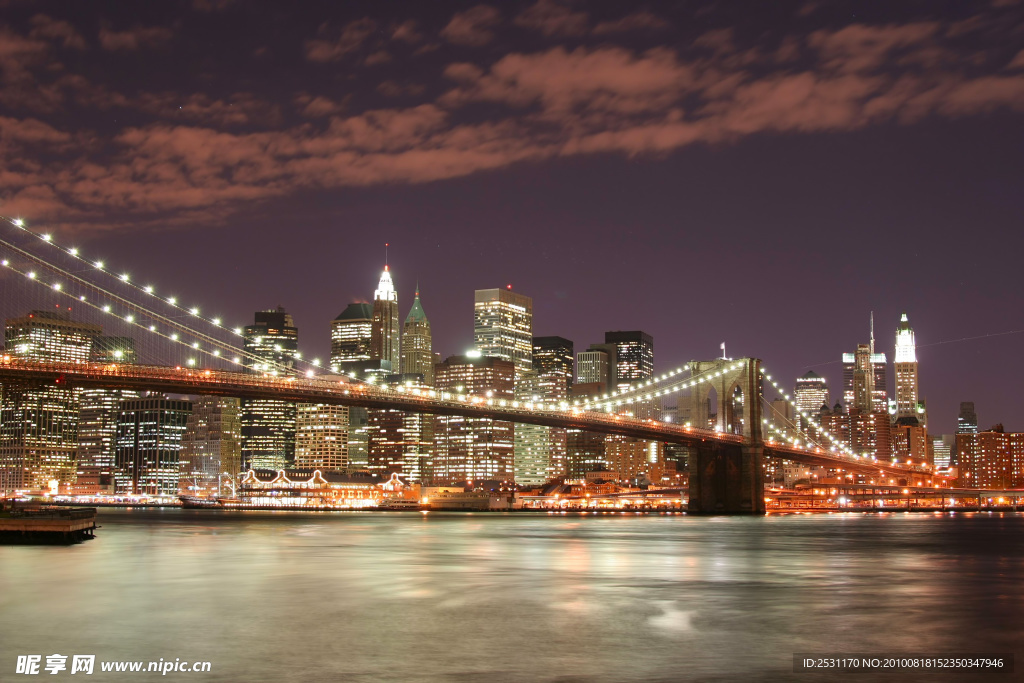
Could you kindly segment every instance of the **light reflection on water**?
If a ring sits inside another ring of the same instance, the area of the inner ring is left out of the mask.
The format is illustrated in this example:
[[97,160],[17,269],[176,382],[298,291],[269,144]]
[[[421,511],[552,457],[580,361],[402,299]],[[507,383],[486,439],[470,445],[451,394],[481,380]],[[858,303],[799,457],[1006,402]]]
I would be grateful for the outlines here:
[[[210,681],[415,680],[563,681],[688,680],[833,680],[835,675],[793,674],[793,652],[955,653],[1014,652],[1024,633],[1024,514],[848,514],[721,518],[671,516],[393,513],[334,514],[102,510],[97,539],[75,547],[4,547],[0,558],[0,672],[13,672],[16,654],[96,654],[98,660],[188,659],[213,661],[213,674],[168,676]],[[957,676],[945,680],[1011,680],[1012,676]],[[851,674],[859,680],[892,680],[894,676]],[[935,680],[935,672],[900,679]]]

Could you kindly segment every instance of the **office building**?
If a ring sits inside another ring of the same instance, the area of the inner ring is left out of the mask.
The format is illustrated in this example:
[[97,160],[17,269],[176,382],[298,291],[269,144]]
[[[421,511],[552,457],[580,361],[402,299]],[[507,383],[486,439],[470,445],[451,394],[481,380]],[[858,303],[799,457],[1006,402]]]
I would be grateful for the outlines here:
[[238,482],[241,471],[241,400],[237,398],[209,396],[201,396],[194,401],[186,422],[181,446],[179,487],[182,492],[196,492],[201,494],[222,493]]
[[373,358],[372,342],[373,322],[373,306],[366,303],[352,303],[332,321],[331,332],[331,349],[330,364],[333,372],[349,374],[348,365],[369,361]]
[[843,370],[843,402],[849,408],[855,408],[865,412],[888,411],[887,377],[886,368],[887,360],[885,354],[875,352],[872,314],[870,329],[870,340],[868,344],[859,344],[854,353],[846,353],[842,354]]
[[[432,475],[435,484],[448,484],[469,480],[490,480],[511,481],[513,477],[514,432],[512,423],[485,418],[457,416],[436,416],[435,421],[435,450]],[[435,387],[440,392],[455,394],[467,394],[484,397],[510,400],[514,399],[515,364],[509,360],[483,356],[458,355],[449,357],[435,367]]]
[[897,329],[894,359],[895,381],[896,419],[912,417],[918,420],[923,426],[924,422],[919,403],[918,370],[918,364],[916,356],[916,347],[913,329],[909,325],[908,317],[905,312],[901,317],[900,325]]
[[557,336],[533,337],[533,369],[538,372],[539,389],[542,396],[549,399],[565,400],[569,395],[573,382],[573,366],[574,362],[573,341]]
[[[10,384],[3,387],[3,395],[0,401],[0,489],[7,491],[22,489],[38,490],[48,487],[52,481],[67,485],[75,480],[77,473],[78,429],[81,390],[52,386],[34,388]],[[90,360],[93,340],[101,335],[101,326],[73,320],[68,313],[35,310],[22,317],[6,319],[4,354],[15,358],[45,361],[70,362],[86,362]]]
[[579,384],[599,384],[603,386],[601,394],[609,392],[611,380],[614,376],[614,347],[610,350],[591,346],[588,350],[579,352],[576,358],[576,377],[575,382]]
[[653,375],[654,362],[653,339],[651,335],[641,331],[610,331],[605,333],[605,344],[613,344],[615,348],[615,389],[624,389],[636,383],[650,379]]
[[1003,489],[1024,487],[1024,433],[1006,433],[1001,425],[997,425],[986,431],[961,433],[957,438],[959,485],[968,488],[986,488]]
[[[245,399],[242,404],[242,469],[263,469],[280,470],[291,465],[294,461],[296,406],[291,402],[263,399]],[[256,312],[254,324],[244,328],[245,367],[251,372],[278,375],[290,374],[293,370],[298,350],[298,331],[291,317],[281,306],[276,309]]]
[[[796,380],[793,396],[793,401],[796,405],[796,413],[793,418],[800,430],[815,435],[815,431],[811,420],[815,420],[818,413],[823,406],[828,406],[830,402],[829,390],[825,379],[813,371],[809,371]],[[810,419],[801,415],[805,413]]]
[[118,493],[140,495],[176,495],[179,490],[180,460],[183,436],[192,405],[188,400],[172,400],[162,396],[151,396],[123,401],[120,405],[115,446],[115,484]]
[[[430,481],[434,441],[434,416],[426,414],[397,410],[370,409],[368,413],[367,438],[368,458],[367,469],[385,479],[396,473],[406,483],[424,483]],[[384,381],[386,385],[396,389],[400,386],[403,391],[424,390],[429,389],[420,373],[387,376]]]
[[386,367],[391,374],[400,372],[399,313],[397,293],[394,287],[389,268],[386,264],[374,295],[374,300],[372,308],[371,358],[388,362]]
[[512,362],[517,374],[532,369],[533,336],[532,313],[532,298],[512,291],[508,288],[476,290],[474,306],[474,328],[475,348],[485,357],[490,357]]
[[955,461],[953,456],[956,445],[956,438],[954,434],[943,434],[939,435],[931,435],[930,439],[932,447],[932,456],[934,465],[936,469],[945,469],[953,465]]
[[422,382],[429,386],[433,386],[434,358],[430,325],[421,303],[419,288],[417,287],[413,303],[404,323],[403,332],[401,340],[401,375],[417,374],[422,377]]
[[296,408],[296,425],[295,468],[300,469],[318,470],[322,472],[343,472],[349,467],[349,407],[340,405],[318,404],[298,404]]

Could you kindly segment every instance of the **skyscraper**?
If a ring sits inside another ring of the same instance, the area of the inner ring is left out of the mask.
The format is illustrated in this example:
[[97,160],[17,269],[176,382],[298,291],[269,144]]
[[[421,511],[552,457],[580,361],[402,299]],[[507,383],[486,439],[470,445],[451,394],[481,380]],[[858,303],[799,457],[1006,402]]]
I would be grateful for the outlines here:
[[413,304],[405,321],[401,343],[401,374],[422,374],[424,384],[433,386],[434,359],[432,349],[432,341],[430,324],[426,316],[421,303],[418,285]]
[[[296,403],[266,399],[245,399],[242,405],[242,446],[243,468],[281,470],[294,462]],[[250,372],[278,375],[290,372],[294,366],[298,343],[298,331],[291,317],[282,306],[274,310],[255,312],[255,323],[244,329],[245,365]]]
[[330,364],[333,372],[347,373],[346,365],[368,361],[372,359],[373,306],[366,303],[351,303],[331,324],[331,357]]
[[540,391],[545,398],[563,400],[568,397],[573,383],[574,350],[572,341],[558,336],[533,337],[533,367],[538,373]]
[[[124,389],[102,389],[91,388],[79,390],[79,407],[77,473],[78,480],[96,482],[112,482],[115,466],[115,443],[119,405],[122,401],[139,397],[138,392]],[[89,359],[94,362],[121,364],[134,363],[136,359],[134,339],[127,337],[101,336],[94,338]]]
[[957,423],[956,434],[974,434],[978,433],[978,419],[974,402],[961,402]]
[[895,352],[894,356],[896,413],[897,418],[911,417],[920,420],[919,411],[918,376],[918,366],[914,333],[909,324],[907,313],[903,313],[896,335]]
[[230,485],[232,481],[237,481],[241,468],[241,401],[237,398],[208,396],[201,396],[193,403],[192,410],[188,416],[182,438],[179,487],[183,490],[195,489],[206,492],[216,491],[220,484]]
[[843,400],[847,407],[869,412],[874,411],[888,412],[886,360],[885,353],[875,353],[872,314],[870,329],[870,340],[868,344],[859,344],[855,352],[842,354],[844,387]]
[[[486,418],[456,416],[437,416],[435,424],[435,450],[432,479],[435,483],[446,484],[468,480],[496,479],[505,481],[513,478],[513,423]],[[435,368],[435,385],[438,391],[455,394],[461,393],[492,397],[496,399],[510,399],[514,398],[515,366],[513,362],[492,357],[459,355],[449,357]]]
[[794,394],[794,399],[798,412],[795,418],[801,430],[807,432],[812,426],[808,418],[804,418],[800,413],[806,413],[811,419],[815,419],[822,406],[829,406],[829,391],[825,379],[813,371],[809,371],[797,379]]
[[474,309],[474,330],[475,346],[483,356],[502,359],[513,362],[517,374],[532,368],[532,298],[511,291],[510,287],[505,289],[492,289],[476,290]]
[[[426,481],[429,475],[433,450],[434,417],[430,415],[400,410],[370,409],[368,413],[367,433],[368,437],[368,469],[386,478],[392,473],[397,474],[405,481],[418,483]],[[405,391],[429,388],[422,380],[420,373],[404,375],[390,375],[384,381],[394,389],[401,385]]]
[[386,264],[374,295],[372,318],[371,347],[371,354],[372,358],[388,362],[386,369],[393,373],[400,372],[399,317],[398,300],[389,269]]
[[608,390],[613,364],[610,358],[609,350],[591,347],[587,350],[579,352],[576,359],[576,375],[575,384],[601,384]]
[[192,405],[188,400],[172,400],[162,396],[151,396],[127,400],[120,403],[116,442],[116,490],[121,493],[157,495],[174,495],[179,491],[180,457],[183,436]]
[[323,472],[333,472],[344,471],[349,465],[348,441],[349,437],[349,408],[341,405],[315,404],[298,404],[296,418],[295,469],[317,469]]
[[[53,479],[64,485],[73,482],[77,472],[78,426],[81,390],[50,386],[37,388],[10,385],[3,387],[3,396],[0,402],[0,489],[44,489]],[[17,358],[46,361],[73,362],[88,362],[90,358],[93,340],[101,334],[101,326],[75,321],[67,313],[35,310],[24,316],[7,320],[5,330],[5,353]]]
[[652,336],[642,331],[610,331],[605,333],[605,344],[615,344],[616,352],[616,369],[615,386],[619,389],[625,389],[634,383],[650,379],[653,375],[653,340]]

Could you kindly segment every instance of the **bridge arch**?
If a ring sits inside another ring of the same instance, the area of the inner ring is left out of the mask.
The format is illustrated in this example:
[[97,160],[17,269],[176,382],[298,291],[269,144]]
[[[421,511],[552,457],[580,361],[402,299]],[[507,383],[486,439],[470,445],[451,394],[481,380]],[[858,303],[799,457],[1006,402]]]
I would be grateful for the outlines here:
[[760,359],[742,358],[738,359],[716,359],[708,361],[693,361],[688,364],[692,376],[708,373],[714,376],[708,381],[701,382],[690,388],[689,404],[691,420],[694,426],[706,426],[710,417],[709,398],[713,392],[715,396],[715,430],[726,433],[741,434],[755,443],[761,442]]

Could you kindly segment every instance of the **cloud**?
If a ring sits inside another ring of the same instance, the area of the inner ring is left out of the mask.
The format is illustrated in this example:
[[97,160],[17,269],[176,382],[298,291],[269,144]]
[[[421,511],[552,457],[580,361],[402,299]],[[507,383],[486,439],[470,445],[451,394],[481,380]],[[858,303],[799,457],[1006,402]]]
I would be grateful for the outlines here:
[[493,29],[500,23],[501,17],[500,13],[496,8],[486,5],[477,5],[463,12],[456,13],[445,27],[441,30],[440,35],[451,43],[469,46],[481,46],[490,42],[494,36]]
[[162,93],[144,93],[132,100],[122,100],[116,103],[120,106],[135,108],[168,120],[188,120],[212,126],[255,125],[272,125],[279,124],[281,120],[280,108],[276,105],[261,99],[250,93],[235,93],[223,99],[215,99],[203,93],[198,93],[185,96],[169,92]]
[[105,26],[100,28],[99,39],[102,48],[109,51],[116,51],[120,50],[133,51],[146,47],[158,47],[170,41],[175,33],[171,29],[164,27],[149,27],[137,26],[124,31],[114,31]]
[[342,113],[346,107],[344,103],[335,102],[329,98],[322,96],[312,96],[304,93],[295,98],[295,104],[299,107],[302,114],[307,117],[314,118],[324,117]]
[[376,88],[376,92],[388,97],[415,96],[420,95],[427,89],[422,84],[412,83],[403,84],[390,80],[382,81]]
[[1006,68],[1011,69],[1024,69],[1024,50],[1022,50],[1008,63]]
[[606,35],[634,31],[664,30],[672,27],[667,21],[647,11],[639,11],[616,20],[598,23],[591,32],[595,35]]
[[39,14],[32,17],[31,22],[33,27],[29,33],[31,37],[43,38],[58,41],[66,48],[81,49],[86,49],[87,45],[84,39],[69,22],[55,20],[44,14]]
[[[368,17],[347,23],[339,32],[336,37],[322,38],[307,41],[305,45],[305,53],[308,60],[315,62],[327,62],[338,61],[347,55],[360,49],[377,28],[377,23]],[[321,26],[320,31],[322,35],[333,32],[325,25]]]
[[554,0],[537,0],[537,2],[529,7],[514,19],[514,23],[519,26],[540,32],[546,36],[580,36],[589,32],[589,17],[587,13],[574,11],[564,3]]
[[391,33],[391,40],[413,44],[421,42],[423,37],[419,31],[417,22],[414,20],[408,20],[392,26]]

